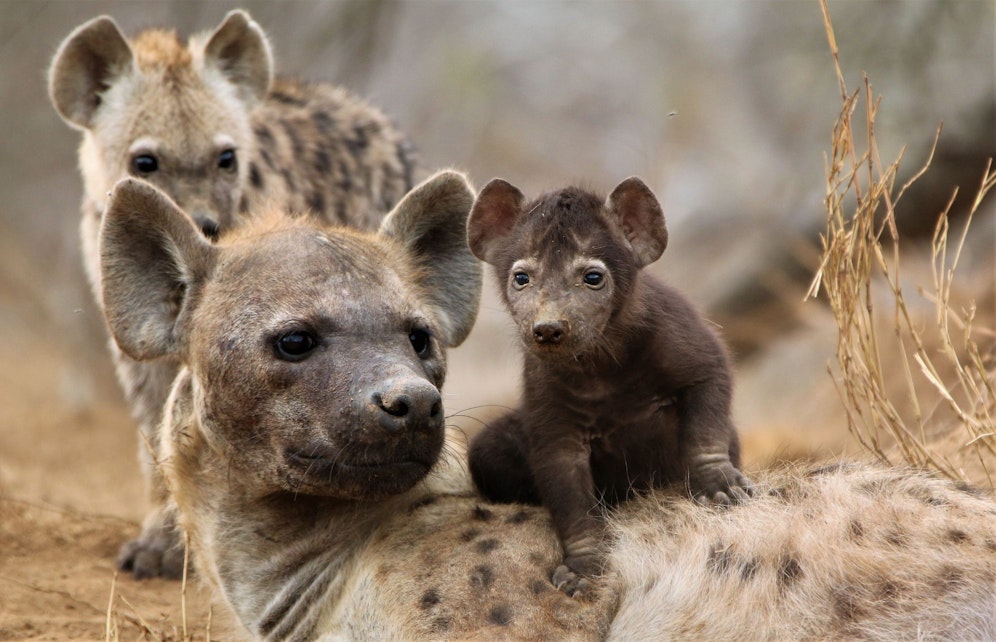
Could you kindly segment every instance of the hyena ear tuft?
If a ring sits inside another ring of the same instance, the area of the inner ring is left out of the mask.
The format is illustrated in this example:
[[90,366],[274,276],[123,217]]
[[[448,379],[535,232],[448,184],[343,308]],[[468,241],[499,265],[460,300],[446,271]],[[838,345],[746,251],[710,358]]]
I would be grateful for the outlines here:
[[239,89],[243,100],[249,104],[263,99],[269,91],[273,75],[273,59],[271,47],[261,27],[243,10],[233,10],[227,14],[220,26],[211,35],[204,48],[204,63],[218,70],[235,86]]
[[468,249],[466,237],[466,220],[474,198],[474,190],[465,176],[460,172],[445,170],[437,173],[410,191],[383,221],[379,233],[401,243],[418,268],[415,278],[420,289],[434,309],[441,326],[443,343],[451,347],[463,342],[473,326],[478,310],[482,285],[482,266]]
[[202,283],[213,266],[216,249],[203,236],[190,218],[166,195],[148,183],[130,178],[119,182],[112,191],[101,227],[99,241],[102,293],[106,318],[113,337],[123,352],[139,361],[177,353],[182,340],[183,317],[190,311]]
[[629,177],[616,187],[606,201],[606,209],[610,218],[615,220],[622,230],[640,267],[650,264],[659,258],[667,246],[668,236],[664,215],[656,196],[644,182],[636,177]]
[[94,115],[103,100],[101,94],[111,86],[116,78],[129,72],[133,64],[133,52],[113,19],[107,16],[101,16],[81,25],[68,36],[59,47],[49,71],[49,93],[51,101],[62,118],[75,127],[85,129],[91,126]]
[[468,222],[467,229],[468,243],[475,256],[488,263],[494,263],[494,251],[502,245],[502,241],[510,234],[522,210],[524,203],[524,196],[520,190],[503,179],[494,178],[481,191],[474,202]]

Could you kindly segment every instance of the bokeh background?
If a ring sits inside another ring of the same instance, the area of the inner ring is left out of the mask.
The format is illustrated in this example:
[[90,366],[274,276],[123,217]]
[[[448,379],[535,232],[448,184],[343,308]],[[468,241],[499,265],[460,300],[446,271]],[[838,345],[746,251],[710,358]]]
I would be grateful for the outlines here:
[[[723,330],[737,358],[736,418],[745,436],[748,462],[790,456],[800,440],[830,452],[846,443],[846,430],[826,365],[833,355],[836,329],[820,302],[801,303],[819,257],[819,233],[824,227],[824,157],[842,100],[816,0],[496,1],[173,1],[7,0],[0,2],[0,390],[0,495],[122,518],[133,527],[144,507],[135,451],[139,447],[105,352],[106,332],[84,281],[78,247],[80,184],[75,164],[79,135],[60,120],[47,99],[45,70],[57,45],[75,26],[99,14],[111,14],[127,34],[149,26],[174,26],[181,34],[213,29],[230,8],[245,7],[270,36],[280,73],[344,84],[385,110],[415,141],[424,171],[448,165],[466,170],[478,186],[499,175],[530,194],[576,181],[605,193],[629,175],[640,175],[659,195],[668,221],[671,246],[652,270],[685,291]],[[996,146],[996,2],[992,0],[831,0],[830,7],[849,91],[858,89],[866,72],[882,101],[876,122],[883,162],[890,162],[905,148],[902,178],[923,164],[940,123],[944,128],[932,168],[903,201],[899,219],[907,253],[926,252],[933,223],[957,184],[963,192],[952,213],[963,213]],[[445,406],[468,431],[518,395],[518,346],[488,276],[480,321],[466,345],[452,352]],[[966,297],[994,303],[996,215],[990,198],[976,217],[961,268],[972,276]]]

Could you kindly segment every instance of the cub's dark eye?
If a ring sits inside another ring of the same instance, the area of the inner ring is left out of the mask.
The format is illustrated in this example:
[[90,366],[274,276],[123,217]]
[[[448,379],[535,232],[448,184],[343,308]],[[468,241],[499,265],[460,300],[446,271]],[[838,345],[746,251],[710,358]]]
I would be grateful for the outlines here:
[[419,329],[413,329],[409,335],[409,339],[414,350],[419,357],[426,357],[429,351],[430,337],[426,331]]
[[148,174],[154,172],[158,169],[158,162],[155,156],[148,154],[141,154],[132,158],[131,163],[132,172],[136,174]]
[[604,276],[602,273],[595,271],[589,271],[584,275],[583,280],[586,285],[593,289],[600,289],[604,284]]
[[218,167],[226,170],[235,171],[238,166],[236,153],[234,149],[226,149],[220,153],[218,160]]
[[522,288],[529,284],[530,278],[528,274],[524,272],[518,272],[513,275],[513,284],[518,288]]
[[310,332],[302,331],[293,331],[279,337],[276,342],[275,349],[278,357],[288,361],[298,361],[302,360],[318,345],[318,341]]

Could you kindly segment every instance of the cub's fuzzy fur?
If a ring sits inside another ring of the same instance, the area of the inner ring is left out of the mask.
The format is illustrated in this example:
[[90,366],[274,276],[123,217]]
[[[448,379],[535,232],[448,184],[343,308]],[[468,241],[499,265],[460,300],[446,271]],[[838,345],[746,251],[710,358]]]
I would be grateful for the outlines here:
[[541,501],[550,511],[565,548],[564,566],[555,573],[552,581],[571,595],[585,586],[602,567],[600,503],[614,504],[635,492],[673,483],[687,484],[690,493],[705,502],[727,504],[745,499],[752,488],[740,470],[740,444],[730,416],[732,377],[725,347],[684,296],[640,270],[661,256],[669,238],[657,199],[642,181],[631,177],[616,187],[607,199],[574,187],[546,194],[527,204],[520,190],[500,179],[492,180],[478,195],[468,222],[469,245],[476,256],[493,266],[506,305],[520,331],[525,350],[522,406],[483,429],[471,443],[469,466],[479,490],[492,501]]
[[481,269],[467,250],[462,227],[474,194],[458,174],[443,173],[418,188],[397,207],[374,236],[274,214],[211,245],[167,197],[135,180],[117,186],[102,232],[103,279],[110,327],[123,349],[136,356],[174,355],[184,364],[166,407],[161,461],[202,575],[255,639],[273,640],[765,640],[996,640],[996,504],[991,498],[915,472],[853,464],[810,470],[760,471],[754,478],[757,496],[743,505],[703,508],[680,487],[649,491],[607,513],[607,573],[583,600],[569,597],[548,582],[564,554],[546,510],[522,504],[492,504],[473,494],[457,441],[445,446],[438,390],[445,376],[444,347],[459,344],[474,323]]
[[[85,268],[97,300],[101,304],[97,235],[111,189],[120,178],[137,175],[164,190],[211,236],[238,223],[246,211],[270,205],[299,214],[309,212],[328,222],[374,230],[383,215],[413,184],[414,160],[408,141],[380,111],[339,87],[274,78],[271,48],[261,28],[243,11],[232,11],[215,31],[198,35],[183,43],[173,31],[151,29],[127,40],[111,17],[100,17],[83,24],[68,36],[55,55],[49,74],[50,99],[60,115],[83,135],[79,156],[84,185],[81,232]],[[124,546],[118,562],[137,576],[178,576],[183,557],[166,503],[164,485],[150,461],[149,450],[156,448],[161,410],[179,365],[173,358],[137,363],[111,346],[118,375],[141,431],[140,455],[149,483],[152,509],[137,540]]]

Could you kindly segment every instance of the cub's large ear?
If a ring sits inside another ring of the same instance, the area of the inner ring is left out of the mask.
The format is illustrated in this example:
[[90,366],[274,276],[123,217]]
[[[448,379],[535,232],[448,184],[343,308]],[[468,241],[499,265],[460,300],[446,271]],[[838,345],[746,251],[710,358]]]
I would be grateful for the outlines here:
[[244,10],[233,10],[227,14],[220,26],[212,33],[204,47],[204,63],[206,67],[215,69],[237,88],[243,101],[250,104],[263,99],[269,90],[273,75],[273,58],[270,45],[262,29]]
[[95,113],[102,101],[102,94],[119,78],[129,73],[133,67],[133,52],[113,19],[107,16],[102,16],[89,21],[75,29],[61,44],[49,69],[49,93],[51,101],[62,118],[75,127],[85,129],[90,127]]
[[469,251],[466,238],[466,222],[474,197],[473,187],[463,174],[455,171],[445,170],[437,173],[412,189],[386,217],[381,225],[380,233],[401,243],[420,269],[414,277],[435,311],[442,326],[443,343],[452,347],[462,343],[472,328],[478,312],[482,283],[482,266]]
[[643,181],[636,177],[630,177],[619,184],[608,197],[605,206],[608,216],[620,226],[640,267],[650,264],[659,258],[667,246],[668,234],[663,212],[655,195]]
[[468,244],[475,256],[488,263],[493,264],[495,250],[503,244],[503,240],[510,234],[521,212],[524,202],[524,197],[521,191],[514,186],[500,178],[494,178],[481,191],[474,202],[468,222],[467,229]]
[[148,183],[130,178],[119,182],[112,192],[100,231],[99,244],[104,310],[111,332],[120,349],[135,360],[146,360],[177,353],[182,340],[183,320],[192,307],[201,285],[214,266],[216,250],[203,236],[190,218],[166,195]]

